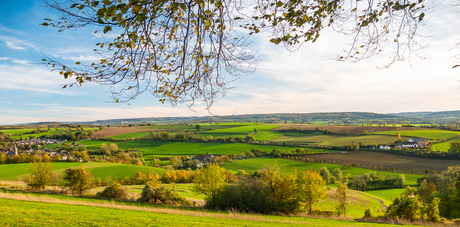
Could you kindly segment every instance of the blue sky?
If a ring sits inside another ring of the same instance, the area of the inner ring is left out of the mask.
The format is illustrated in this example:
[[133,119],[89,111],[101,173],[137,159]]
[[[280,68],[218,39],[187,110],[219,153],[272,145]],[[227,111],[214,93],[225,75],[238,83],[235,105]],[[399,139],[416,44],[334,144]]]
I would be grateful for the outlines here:
[[[354,64],[334,61],[333,57],[340,53],[349,38],[327,31],[316,44],[306,44],[296,52],[288,52],[283,47],[270,44],[263,34],[255,37],[252,47],[262,58],[255,73],[240,79],[232,84],[235,88],[231,90],[214,105],[211,111],[218,115],[270,113],[294,113],[360,111],[384,113],[399,112],[457,110],[460,99],[460,69],[452,69],[455,54],[460,51],[452,48],[460,41],[458,7],[453,7],[446,1],[427,16],[427,25],[421,29],[428,47],[424,50],[426,59],[413,58],[409,61],[397,63],[389,69],[376,68],[388,60],[390,49],[386,49],[387,53]],[[47,121],[86,121],[103,119],[149,117],[184,116],[204,116],[208,114],[203,105],[197,105],[192,112],[185,105],[175,107],[158,103],[156,98],[147,93],[139,97],[128,105],[112,103],[109,88],[93,84],[67,89],[61,89],[66,82],[59,74],[40,64],[43,54],[65,62],[86,61],[96,59],[92,51],[99,38],[92,33],[93,29],[88,28],[57,33],[57,29],[39,26],[45,18],[54,18],[60,16],[50,9],[41,6],[41,1],[24,0],[22,1],[0,1],[0,124],[8,124]]]

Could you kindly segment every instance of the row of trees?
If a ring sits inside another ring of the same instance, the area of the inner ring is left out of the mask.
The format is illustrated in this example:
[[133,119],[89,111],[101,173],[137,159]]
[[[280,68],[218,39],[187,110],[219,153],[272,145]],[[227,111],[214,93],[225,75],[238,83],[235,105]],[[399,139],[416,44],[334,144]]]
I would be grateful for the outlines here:
[[[325,189],[326,182],[318,171],[303,171],[294,173],[282,174],[280,170],[276,165],[267,167],[257,172],[256,177],[244,177],[234,184],[230,184],[225,169],[221,168],[218,165],[212,164],[206,168],[199,171],[195,174],[194,181],[194,190],[206,195],[206,207],[215,209],[226,210],[233,209],[246,212],[295,214],[304,211],[313,212],[313,205],[324,199],[326,199],[329,195]],[[334,196],[337,202],[337,214],[342,215],[346,214],[349,202],[348,197],[348,187],[346,181],[341,181],[339,188],[334,191]]]

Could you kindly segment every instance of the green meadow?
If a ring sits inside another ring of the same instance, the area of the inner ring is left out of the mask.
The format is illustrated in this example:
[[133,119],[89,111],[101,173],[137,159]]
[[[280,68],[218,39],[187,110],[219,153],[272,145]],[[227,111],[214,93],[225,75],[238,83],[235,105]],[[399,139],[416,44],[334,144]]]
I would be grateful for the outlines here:
[[394,131],[374,132],[373,132],[369,134],[380,135],[397,135],[399,132],[401,136],[408,137],[418,137],[430,139],[445,139],[455,137],[460,135],[460,131],[437,130],[411,130],[409,131]]
[[[133,179],[137,172],[141,172],[145,174],[155,172],[161,175],[166,171],[165,169],[152,167],[131,165],[110,163],[88,163],[66,162],[53,162],[54,172],[60,174],[67,168],[72,168],[77,167],[81,165],[85,165],[88,170],[93,174],[95,178],[101,178],[101,180],[105,180],[106,177],[110,176],[114,179],[123,179],[127,176]],[[24,179],[28,178],[30,175],[28,168],[31,164],[26,163],[24,164],[18,164],[0,165],[0,180],[17,180],[21,178]]]
[[344,220],[311,218],[299,217],[239,214],[218,213],[169,208],[162,209],[158,208],[139,207],[132,205],[126,205],[120,206],[99,202],[84,202],[61,200],[55,200],[51,203],[44,202],[24,201],[9,199],[0,199],[2,206],[0,213],[0,225],[5,226],[130,226],[128,227],[138,226],[223,226],[297,226],[301,225],[334,227],[339,226],[393,226],[388,224],[369,223]]
[[[79,143],[87,146],[92,149],[96,148],[100,148],[102,143],[108,143],[106,144],[115,143],[121,149],[136,149],[144,155],[196,155],[205,154],[208,152],[215,155],[238,154],[255,149],[262,149],[270,152],[274,149],[280,149],[289,152],[293,149],[297,149],[299,147],[266,145],[260,145],[244,143],[210,143],[188,142],[173,142],[151,141],[142,140],[138,141],[124,141],[120,142],[104,141],[96,141],[86,140]],[[312,150],[323,151],[320,149],[314,149]]]
[[[398,177],[402,173],[388,172],[375,170],[356,167],[345,168],[343,165],[327,163],[308,163],[300,161],[296,161],[288,159],[277,158],[263,157],[256,158],[236,161],[222,165],[222,167],[228,170],[232,170],[233,173],[236,173],[240,170],[244,170],[247,172],[254,172],[265,167],[265,166],[277,164],[281,171],[290,173],[295,171],[318,170],[322,167],[327,167],[331,174],[334,168],[339,168],[343,171],[343,176],[347,176],[348,173],[350,173],[352,179],[355,175],[360,175],[371,172],[376,172],[378,176],[382,173],[385,178],[389,174],[393,175],[394,178]],[[406,185],[417,185],[417,178],[423,177],[423,175],[411,174],[405,173]],[[326,160],[329,162],[332,160]]]
[[244,126],[236,127],[221,129],[212,130],[212,132],[225,132],[240,133],[244,133],[246,134],[255,132],[255,130],[259,130],[264,131],[270,130],[277,127],[281,126],[283,125],[252,125],[248,126]]

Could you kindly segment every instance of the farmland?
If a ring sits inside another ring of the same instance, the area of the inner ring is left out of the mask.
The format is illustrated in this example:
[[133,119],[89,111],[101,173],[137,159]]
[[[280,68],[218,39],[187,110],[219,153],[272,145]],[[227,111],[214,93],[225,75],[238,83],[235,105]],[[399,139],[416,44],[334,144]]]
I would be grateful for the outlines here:
[[[172,142],[150,141],[143,141],[132,141],[114,142],[113,143],[117,144],[120,149],[136,149],[144,155],[196,155],[205,154],[208,152],[215,155],[238,154],[255,149],[262,149],[266,151],[271,151],[274,149],[279,149],[289,151],[297,147],[276,146],[270,145],[259,145],[243,143],[209,143],[187,142]],[[102,141],[83,141],[79,143],[88,146],[88,148],[99,148],[102,143],[112,143],[112,142]],[[321,149],[312,149],[318,151],[324,151]]]
[[[152,167],[119,164],[107,163],[85,163],[86,168],[93,174],[95,178],[100,178],[103,180],[110,176],[114,179],[123,179],[127,176],[133,179],[137,172],[141,172],[145,174],[155,172],[161,175],[166,171],[165,169]],[[11,164],[9,165],[0,165],[0,180],[12,180],[25,179],[29,177],[30,173],[28,168],[31,164]],[[54,162],[53,165],[55,173],[62,174],[66,168],[70,168],[77,167],[82,165],[82,163],[70,162]]]
[[[243,170],[247,172],[254,172],[258,170],[263,168],[268,165],[272,165],[276,164],[280,168],[282,172],[286,172],[291,173],[295,171],[318,170],[322,167],[327,167],[331,171],[335,168],[341,168],[345,177],[349,172],[352,178],[353,177],[358,174],[362,175],[360,174],[371,172],[376,172],[377,175],[384,174],[384,176],[390,174],[396,177],[402,173],[396,172],[382,171],[371,168],[372,169],[368,169],[357,167],[346,168],[339,164],[332,164],[333,160],[331,159],[327,159],[327,163],[308,163],[286,159],[275,158],[265,157],[253,158],[255,159],[240,160],[230,163],[223,165],[222,167],[228,170],[231,170],[236,173],[240,170]],[[418,178],[423,177],[423,175],[404,173],[406,178],[406,184],[411,185],[415,185]]]
[[415,130],[417,131],[432,130],[432,128],[410,127],[392,127],[362,126],[333,126],[311,125],[290,125],[288,126],[282,126],[271,129],[274,130],[289,130],[293,129],[300,130],[316,130],[323,131],[327,130],[333,133],[344,134],[344,133],[357,134],[362,134],[365,130],[369,133],[374,132],[397,131],[410,131]]
[[388,135],[397,135],[399,132],[401,136],[412,137],[420,137],[430,139],[446,139],[455,137],[459,136],[460,132],[458,131],[438,130],[430,130],[428,131],[420,130],[404,131],[400,130],[402,131],[392,131],[378,132],[374,132],[371,134]]
[[[34,133],[30,133],[35,129],[20,129],[4,130],[0,130],[0,132],[4,133],[5,134],[11,134],[11,138],[17,139],[24,138],[30,138],[30,136],[36,137],[37,138],[41,136],[59,133],[64,133],[67,128],[60,128],[63,130],[58,131],[57,132],[55,128],[52,128],[48,131],[50,132]],[[100,128],[84,128],[82,129],[86,131],[89,130],[96,131]],[[76,132],[78,131],[74,128],[68,132]]]
[[381,135],[338,135],[334,134],[332,135],[323,135],[301,136],[281,136],[272,140],[275,141],[300,142],[303,143],[311,143],[319,145],[346,146],[352,144],[357,145],[360,143],[368,145],[379,144],[393,144],[397,140],[397,136]]

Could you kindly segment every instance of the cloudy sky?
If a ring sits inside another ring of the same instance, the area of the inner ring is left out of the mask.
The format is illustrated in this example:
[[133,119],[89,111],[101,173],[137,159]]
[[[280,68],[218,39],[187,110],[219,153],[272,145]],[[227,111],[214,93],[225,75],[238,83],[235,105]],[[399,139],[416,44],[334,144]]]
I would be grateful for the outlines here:
[[[227,96],[221,98],[210,110],[217,115],[271,113],[295,113],[361,111],[383,113],[399,112],[460,110],[460,68],[452,69],[455,64],[454,57],[460,50],[453,48],[460,40],[460,7],[452,7],[447,0],[427,16],[427,23],[420,31],[426,36],[424,44],[428,45],[424,51],[426,59],[412,58],[410,62],[400,62],[387,69],[377,68],[388,60],[390,49],[385,53],[357,63],[335,62],[334,57],[341,52],[348,38],[327,31],[316,44],[306,44],[296,52],[288,52],[283,47],[270,44],[264,35],[254,37],[252,48],[257,51],[261,59],[256,72],[233,83],[234,89],[228,91]],[[192,112],[185,105],[174,107],[158,103],[158,99],[148,94],[142,95],[128,105],[112,103],[109,88],[93,84],[67,89],[61,89],[66,82],[59,74],[40,64],[43,54],[64,61],[90,61],[96,59],[91,50],[99,38],[91,33],[92,29],[70,30],[58,34],[57,29],[39,26],[45,18],[54,18],[60,15],[47,8],[38,0],[24,0],[22,1],[0,1],[0,124],[8,124],[47,121],[86,121],[103,119],[176,116],[203,116],[208,114],[203,105],[197,105]]]

